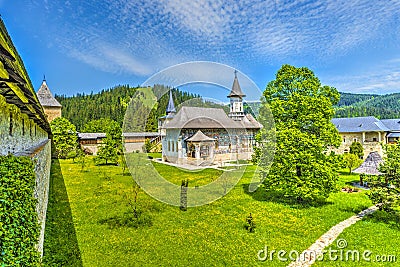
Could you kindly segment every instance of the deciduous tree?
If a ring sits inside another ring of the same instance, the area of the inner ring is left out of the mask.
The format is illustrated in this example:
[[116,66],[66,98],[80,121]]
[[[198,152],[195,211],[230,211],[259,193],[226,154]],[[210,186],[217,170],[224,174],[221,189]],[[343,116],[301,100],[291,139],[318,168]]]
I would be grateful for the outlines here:
[[[260,121],[265,120],[268,113],[262,111],[268,104],[274,118],[276,130],[276,150],[274,160],[268,171],[261,171],[264,179],[264,185],[267,191],[272,191],[282,196],[292,198],[300,202],[307,201],[313,201],[327,198],[331,192],[335,190],[337,178],[336,168],[338,164],[337,156],[328,152],[330,147],[336,147],[340,145],[341,140],[337,130],[331,122],[334,114],[333,105],[337,104],[340,95],[334,87],[322,86],[319,80],[312,71],[305,67],[299,68],[288,65],[283,65],[276,75],[276,79],[268,84],[263,94],[262,106],[260,110]],[[265,169],[261,157],[259,164],[261,168]],[[258,141],[262,142],[262,135],[257,135]]]
[[362,144],[359,142],[355,142],[357,141],[353,142],[352,143],[350,146],[350,153],[356,155],[359,159],[363,158],[364,154],[364,152]]
[[97,164],[105,162],[106,165],[110,162],[117,163],[118,161],[118,155],[122,155],[122,132],[121,128],[117,122],[112,121],[106,130],[106,136],[103,140],[103,143],[100,148],[95,159]]
[[53,136],[53,140],[57,157],[62,158],[66,158],[69,152],[76,150],[78,145],[76,127],[68,119],[60,117],[62,118],[57,118],[53,120],[50,124]]
[[348,167],[349,171],[349,174],[351,174],[352,170],[357,167],[362,163],[362,161],[357,155],[350,153],[345,153],[343,157],[343,162],[347,169]]
[[384,163],[380,165],[379,170],[384,175],[378,176],[369,176],[367,179],[368,185],[371,189],[369,195],[374,204],[382,203],[381,209],[391,212],[400,211],[400,142],[395,144],[384,145],[385,156],[384,159]]

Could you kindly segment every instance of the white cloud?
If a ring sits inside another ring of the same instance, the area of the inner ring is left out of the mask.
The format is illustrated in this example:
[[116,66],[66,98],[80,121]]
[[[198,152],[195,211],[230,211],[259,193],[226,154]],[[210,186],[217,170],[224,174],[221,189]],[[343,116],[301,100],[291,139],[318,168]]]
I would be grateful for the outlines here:
[[56,0],[47,2],[47,6],[50,10],[44,24],[53,43],[55,38],[65,53],[72,55],[87,64],[108,72],[117,73],[123,72],[143,76],[170,65],[191,60],[211,60],[241,67],[260,64],[278,65],[290,62],[311,66],[329,64],[330,61],[340,61],[365,46],[373,46],[383,50],[387,45],[398,46],[400,39],[400,28],[399,19],[400,1],[372,1],[368,0],[352,1],[344,0],[302,1],[277,0],[273,1],[233,0],[212,1],[206,0],[181,1],[177,0],[127,0],[99,1],[91,0],[75,2],[65,5]]
[[355,74],[345,75],[337,77],[331,77],[326,80],[327,84],[335,86],[339,91],[357,93],[374,93],[379,94],[396,93],[400,93],[400,71],[399,66],[400,58],[390,59],[370,68],[361,73]]

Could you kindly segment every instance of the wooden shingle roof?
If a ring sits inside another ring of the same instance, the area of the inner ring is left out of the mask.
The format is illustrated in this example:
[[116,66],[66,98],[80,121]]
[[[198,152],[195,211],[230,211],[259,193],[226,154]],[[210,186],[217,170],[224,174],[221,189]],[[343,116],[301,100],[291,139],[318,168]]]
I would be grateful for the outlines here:
[[258,122],[249,114],[244,117],[242,121],[236,121],[232,119],[227,115],[223,109],[218,108],[214,108],[192,107],[183,106],[177,113],[172,120],[167,123],[164,127],[167,129],[259,129],[263,126]]
[[9,35],[2,19],[0,17],[0,93],[5,99],[8,104],[12,104],[16,106],[39,126],[47,132],[51,133],[50,125],[47,120],[43,109],[36,95],[29,77],[22,61]]
[[360,166],[354,170],[353,169],[353,173],[363,174],[372,175],[381,175],[382,173],[378,171],[379,165],[384,162],[378,152],[371,152]]
[[246,96],[242,91],[237,77],[237,71],[235,71],[235,75],[234,80],[230,94],[227,96],[228,98],[233,97],[238,97],[242,98]]
[[62,105],[55,99],[50,90],[46,82],[46,80],[43,80],[42,84],[37,93],[38,99],[42,106],[47,107],[62,107]]

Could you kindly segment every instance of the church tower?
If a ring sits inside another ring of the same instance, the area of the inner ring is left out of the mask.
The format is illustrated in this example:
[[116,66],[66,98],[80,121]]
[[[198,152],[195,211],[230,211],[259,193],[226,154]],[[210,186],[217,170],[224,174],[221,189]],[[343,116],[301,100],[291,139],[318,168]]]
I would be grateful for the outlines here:
[[174,103],[172,94],[172,90],[170,90],[169,93],[169,101],[166,110],[166,115],[158,119],[158,130],[161,135],[165,135],[165,129],[164,127],[166,123],[173,119],[176,113],[176,109]]
[[166,111],[166,115],[170,115],[171,113],[172,117],[176,112],[176,111],[172,95],[172,90],[170,90],[169,93],[169,100]]
[[234,80],[230,94],[227,96],[230,100],[230,111],[228,115],[234,120],[238,120],[236,121],[242,120],[245,115],[244,113],[243,104],[243,97],[247,96],[242,92],[242,91],[238,81],[237,74],[237,70],[234,71],[235,75]]
[[41,105],[43,106],[44,112],[47,118],[48,122],[50,122],[56,118],[61,117],[61,113],[62,105],[55,99],[46,83],[46,79],[44,78],[40,88],[37,93],[38,99]]

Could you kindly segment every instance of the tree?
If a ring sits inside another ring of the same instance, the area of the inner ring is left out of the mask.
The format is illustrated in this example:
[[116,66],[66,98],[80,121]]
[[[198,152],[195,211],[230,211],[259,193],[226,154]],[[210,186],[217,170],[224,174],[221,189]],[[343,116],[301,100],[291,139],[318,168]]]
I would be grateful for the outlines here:
[[118,159],[118,155],[122,155],[122,132],[121,128],[117,122],[111,120],[111,122],[106,130],[106,136],[103,140],[103,143],[100,148],[95,159],[97,164],[104,162],[107,164],[111,162],[117,163]]
[[[268,120],[268,113],[263,111],[269,107],[274,118],[276,130],[276,150],[272,166],[264,166],[261,159],[259,163],[265,188],[269,192],[274,192],[282,196],[297,200],[298,202],[323,200],[327,198],[331,192],[335,190],[335,186],[338,179],[336,169],[339,163],[337,156],[328,152],[330,147],[338,147],[341,142],[338,132],[331,122],[334,114],[333,105],[337,104],[340,96],[335,88],[327,86],[322,86],[319,80],[312,71],[305,67],[299,68],[288,65],[283,65],[276,75],[276,79],[268,84],[263,94],[262,104],[259,117],[260,121]],[[262,142],[266,134],[263,129],[256,137],[258,142]]]
[[345,153],[343,157],[343,162],[347,169],[348,167],[349,169],[349,174],[351,174],[352,170],[357,167],[362,163],[362,161],[357,155],[349,153]]
[[395,144],[388,144],[383,146],[385,152],[384,163],[380,165],[379,170],[384,175],[378,176],[369,176],[368,180],[368,185],[371,189],[369,193],[370,198],[374,204],[382,203],[380,208],[389,212],[400,212],[400,144],[399,142]]
[[50,124],[53,136],[53,140],[56,154],[58,158],[66,158],[69,152],[76,150],[78,144],[77,141],[77,135],[76,128],[68,119],[60,117],[62,118],[57,118],[53,120]]
[[362,144],[359,142],[354,141],[354,143],[353,141],[350,147],[350,153],[355,155],[359,158],[362,159],[364,155],[364,152]]

